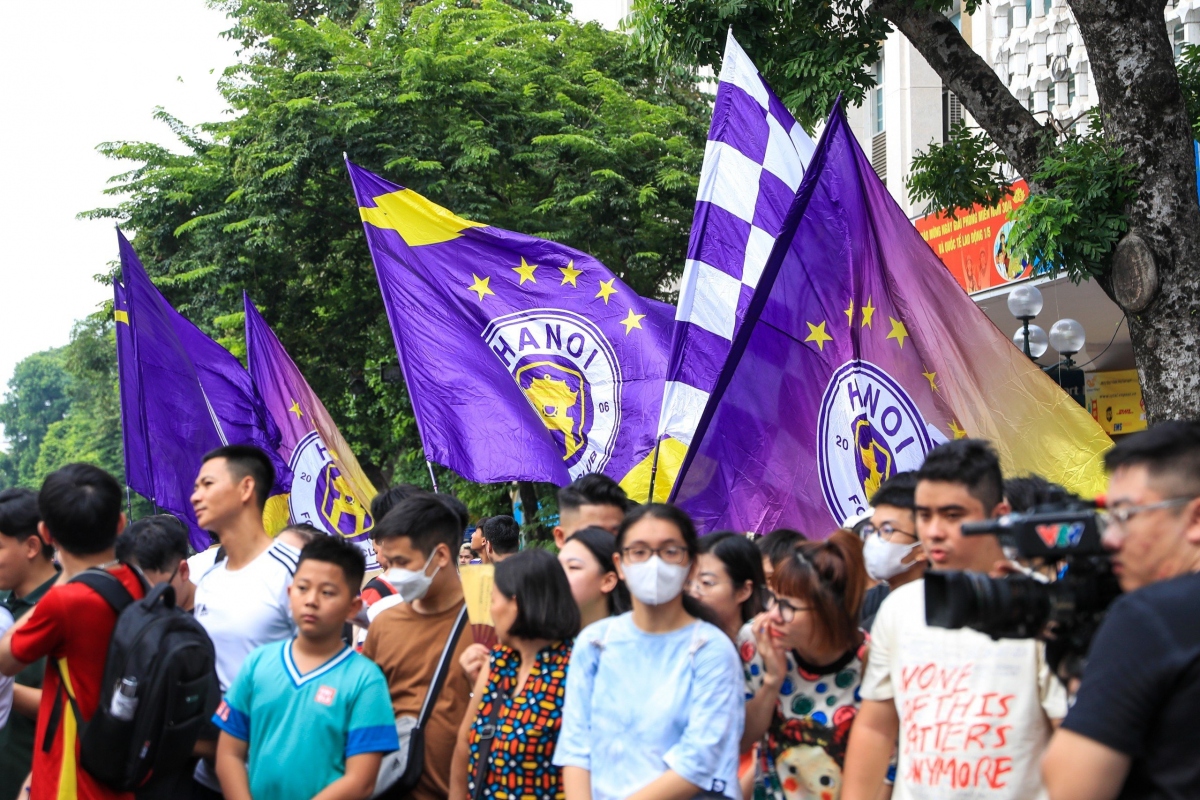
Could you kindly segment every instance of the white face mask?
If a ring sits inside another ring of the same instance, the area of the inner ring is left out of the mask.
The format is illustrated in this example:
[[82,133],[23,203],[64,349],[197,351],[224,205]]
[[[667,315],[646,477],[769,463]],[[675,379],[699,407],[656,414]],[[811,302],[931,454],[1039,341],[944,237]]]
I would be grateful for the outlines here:
[[886,541],[879,535],[875,534],[867,538],[864,544],[864,558],[867,571],[871,578],[878,581],[886,581],[910,568],[914,563],[902,563],[907,556],[920,546],[919,542],[909,545],[897,544]]
[[433,575],[426,575],[423,568],[419,570],[410,570],[394,567],[385,572],[385,580],[393,587],[404,602],[412,602],[425,596],[434,578],[440,570],[440,566],[434,570]]
[[626,585],[632,595],[646,605],[660,605],[670,601],[681,594],[690,571],[690,566],[669,564],[661,560],[658,555],[653,555],[649,560],[637,564],[623,563]]

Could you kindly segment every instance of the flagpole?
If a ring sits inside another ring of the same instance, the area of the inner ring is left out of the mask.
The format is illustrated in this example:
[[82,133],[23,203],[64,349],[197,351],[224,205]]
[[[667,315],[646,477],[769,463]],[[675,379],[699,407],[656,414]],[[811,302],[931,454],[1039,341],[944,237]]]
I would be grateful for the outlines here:
[[426,462],[433,488],[434,493],[440,493],[437,481],[433,468],[432,461],[427,460]]
[[656,441],[654,450],[649,485],[649,489],[647,503],[654,503],[654,488],[658,466],[661,438]]

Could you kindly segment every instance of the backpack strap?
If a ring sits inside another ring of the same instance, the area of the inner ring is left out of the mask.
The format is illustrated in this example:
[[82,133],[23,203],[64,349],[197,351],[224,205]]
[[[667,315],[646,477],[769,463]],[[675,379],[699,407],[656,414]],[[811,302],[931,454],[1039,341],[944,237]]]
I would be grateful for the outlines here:
[[431,684],[423,703],[418,718],[417,727],[423,728],[432,712],[432,709],[445,682],[452,658],[458,642],[467,623],[467,607],[464,603],[445,645]]

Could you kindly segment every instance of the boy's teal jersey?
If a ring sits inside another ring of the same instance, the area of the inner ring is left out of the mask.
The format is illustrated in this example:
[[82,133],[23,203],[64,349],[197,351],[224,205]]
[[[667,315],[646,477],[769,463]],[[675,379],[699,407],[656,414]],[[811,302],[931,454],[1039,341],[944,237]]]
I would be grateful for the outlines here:
[[267,644],[249,654],[213,718],[214,724],[230,735],[248,742],[248,769],[251,794],[257,800],[294,800],[312,797],[345,773],[345,758],[364,753],[395,751],[399,746],[388,687],[380,668],[349,646],[315,670],[301,676],[292,656],[292,640]]

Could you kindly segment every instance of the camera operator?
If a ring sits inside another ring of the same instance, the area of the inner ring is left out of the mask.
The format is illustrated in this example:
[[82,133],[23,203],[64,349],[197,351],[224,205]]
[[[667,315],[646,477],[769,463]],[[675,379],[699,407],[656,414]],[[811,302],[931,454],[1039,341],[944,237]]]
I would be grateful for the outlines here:
[[1200,423],[1166,422],[1122,440],[1104,458],[1110,474],[1108,498],[1109,524],[1103,538],[1125,595],[1112,604],[1094,639],[1076,701],[1052,742],[1042,768],[1052,800],[1096,800],[1116,798],[1200,798],[1200,626],[1196,620],[1200,602],[1200,486]]
[[[1066,694],[1045,663],[1043,645],[1031,639],[995,640],[974,630],[931,627],[926,621],[924,579],[897,587],[883,603],[873,627],[868,664],[862,685],[863,706],[851,729],[842,796],[846,800],[875,800],[899,738],[899,757],[893,798],[994,798],[998,800],[1034,800],[1045,796],[1038,765],[1054,721],[1066,714]],[[995,536],[962,536],[961,524],[1006,514],[999,459],[984,441],[961,439],[934,448],[918,472],[915,492],[916,530],[933,570],[993,571],[1004,556]]]

